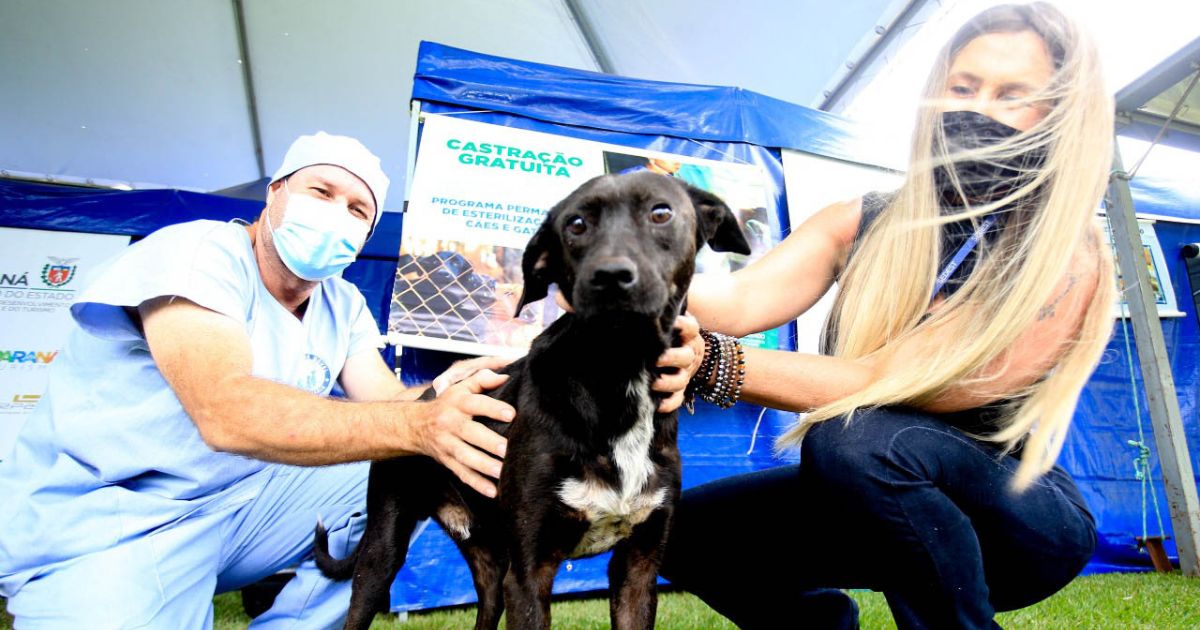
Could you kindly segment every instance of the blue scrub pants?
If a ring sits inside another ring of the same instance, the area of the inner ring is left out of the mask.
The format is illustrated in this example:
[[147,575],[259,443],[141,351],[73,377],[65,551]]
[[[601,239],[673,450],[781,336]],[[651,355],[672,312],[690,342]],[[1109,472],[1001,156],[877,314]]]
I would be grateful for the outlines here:
[[368,462],[310,469],[274,464],[226,489],[191,513],[164,525],[147,535],[107,549],[42,568],[7,604],[17,630],[80,628],[98,629],[121,628],[204,629],[213,627],[213,594],[238,589],[294,565],[295,575],[280,592],[272,608],[256,618],[250,627],[257,629],[305,628],[341,628],[349,603],[351,581],[334,582],[321,575],[312,557],[313,529],[319,518],[330,531],[330,552],[342,558],[356,546],[366,522],[365,508]]
[[813,426],[803,443],[800,463],[718,480],[686,491],[675,515],[662,572],[673,584],[691,591],[743,629],[813,628],[848,629],[857,627],[856,606],[839,588],[864,588],[884,592],[899,629],[995,628],[994,612],[1025,607],[1050,596],[1072,580],[1089,560],[1096,542],[1095,523],[1069,476],[1057,466],[1021,494],[1009,489],[1018,461],[995,445],[974,440],[950,424],[973,418],[934,415],[904,408],[882,408],[859,412],[849,426],[837,419]]

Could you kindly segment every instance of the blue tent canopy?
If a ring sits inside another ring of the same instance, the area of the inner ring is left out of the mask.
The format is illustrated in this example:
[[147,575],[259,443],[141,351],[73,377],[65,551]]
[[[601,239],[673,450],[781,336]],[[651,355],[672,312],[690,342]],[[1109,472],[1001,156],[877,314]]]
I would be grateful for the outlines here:
[[693,85],[643,80],[486,55],[430,42],[421,42],[413,89],[413,99],[452,104],[464,108],[506,113],[545,122],[613,132],[794,149],[835,158],[864,163],[883,163],[864,142],[856,124],[843,118],[734,87]]
[[1143,156],[1148,156],[1130,182],[1136,212],[1188,222],[1200,221],[1200,173],[1200,135],[1172,131],[1162,136],[1152,149],[1151,144],[1160,132],[1160,126],[1136,121],[1120,129],[1123,148],[1122,155],[1126,169],[1132,169]]

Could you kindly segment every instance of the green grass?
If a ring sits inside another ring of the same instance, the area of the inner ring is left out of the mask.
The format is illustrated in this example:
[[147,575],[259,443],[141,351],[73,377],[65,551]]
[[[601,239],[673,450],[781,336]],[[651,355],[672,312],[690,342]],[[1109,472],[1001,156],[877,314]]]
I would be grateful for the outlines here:
[[[1147,628],[1162,629],[1200,628],[1200,579],[1184,577],[1177,573],[1110,574],[1078,578],[1055,596],[1028,608],[998,615],[998,622],[1007,628],[1056,629],[1060,628],[1115,629]],[[697,599],[684,593],[664,593],[660,600],[657,628],[668,630],[724,630],[735,628]],[[472,627],[474,616],[474,607],[411,614],[403,623],[392,616],[378,616],[372,630],[456,630]],[[608,603],[601,599],[559,601],[553,605],[554,628],[566,630],[585,630],[608,628]],[[852,592],[861,609],[861,627],[868,630],[895,627],[882,594],[868,592]],[[243,630],[249,621],[242,611],[240,595],[232,593],[215,597],[215,630]],[[0,630],[10,630],[12,621],[0,613]],[[802,620],[788,620],[787,626]]]

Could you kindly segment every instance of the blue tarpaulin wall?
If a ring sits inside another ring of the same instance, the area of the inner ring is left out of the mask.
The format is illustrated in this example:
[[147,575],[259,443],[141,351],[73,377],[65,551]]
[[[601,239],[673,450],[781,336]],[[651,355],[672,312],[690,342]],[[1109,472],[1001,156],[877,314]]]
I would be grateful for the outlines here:
[[[1060,462],[1073,475],[1096,516],[1100,537],[1098,549],[1086,571],[1093,572],[1144,570],[1148,562],[1146,554],[1137,552],[1135,536],[1172,534],[1169,509],[1166,502],[1156,446],[1148,411],[1131,323],[1118,318],[1107,350],[1083,395]],[[1195,295],[1200,286],[1191,284],[1181,250],[1186,244],[1200,242],[1200,147],[1200,138],[1182,132],[1166,135],[1130,183],[1136,213],[1157,217],[1154,227],[1162,249],[1179,309],[1186,315],[1162,319],[1162,328],[1193,468],[1200,473],[1200,342]],[[1123,162],[1130,167],[1137,162],[1160,129],[1146,124],[1133,124],[1121,129],[1121,137],[1143,141],[1123,151]],[[1145,486],[1137,479],[1134,464],[1138,449],[1128,442],[1143,442],[1150,449],[1149,472],[1154,484]],[[1165,544],[1169,556],[1176,561],[1178,556],[1173,538]]]
[[[1137,550],[1135,538],[1143,535],[1143,518],[1150,537],[1160,534],[1158,519],[1161,515],[1162,532],[1171,537],[1172,529],[1151,422],[1149,418],[1131,323],[1118,318],[1107,351],[1082,396],[1060,462],[1072,474],[1097,519],[1099,546],[1085,572],[1147,570],[1149,558]],[[1186,316],[1162,319],[1162,328],[1194,470],[1200,471],[1200,335],[1192,292],[1200,289],[1189,285],[1186,267],[1180,251],[1184,244],[1200,242],[1200,224],[1159,221],[1154,226],[1166,258],[1179,308]],[[1149,463],[1154,495],[1136,478],[1135,459],[1139,450],[1128,441],[1143,441],[1150,450]],[[1164,214],[1173,209],[1155,205],[1152,196],[1142,194],[1136,179],[1132,182],[1136,207],[1139,212]],[[1169,557],[1178,561],[1173,538],[1165,543]],[[1156,494],[1158,503],[1157,514],[1153,499]]]
[[[787,215],[779,148],[788,148],[856,163],[883,164],[870,144],[845,119],[738,89],[641,81],[484,55],[423,42],[412,92],[426,112],[463,114],[473,120],[706,159],[739,161],[761,165],[771,175],[781,223],[786,227]],[[1113,341],[1082,399],[1061,463],[1074,475],[1098,519],[1102,541],[1089,571],[1145,570],[1149,558],[1136,552],[1133,537],[1142,533],[1142,486],[1133,473],[1134,450],[1126,441],[1140,439],[1134,401],[1138,399],[1165,528],[1171,530],[1135,356],[1130,364],[1119,319]],[[140,237],[166,224],[195,219],[253,219],[261,209],[260,202],[171,190],[108,192],[0,180],[0,226],[122,234]],[[1164,179],[1149,173],[1132,180],[1137,211],[1176,218],[1156,225],[1184,317],[1165,320],[1163,325],[1194,463],[1200,469],[1200,428],[1197,423],[1200,329],[1179,249],[1184,243],[1200,241],[1200,204],[1195,181]],[[685,486],[784,463],[771,455],[771,442],[793,419],[792,415],[743,404],[723,412],[700,403],[695,416],[682,417],[680,436]],[[419,535],[393,588],[392,607],[398,611],[474,602],[469,573],[447,537],[434,524]],[[343,274],[364,292],[382,330],[386,325],[400,236],[399,214],[388,213],[360,259]],[[556,593],[605,588],[605,556],[564,565],[556,582]],[[406,382],[427,381],[457,357],[444,353],[409,349],[399,361]],[[770,553],[775,540],[737,541],[749,553]],[[1148,507],[1150,534],[1158,534],[1153,505]],[[1200,147],[1189,147],[1189,156],[1200,158]]]

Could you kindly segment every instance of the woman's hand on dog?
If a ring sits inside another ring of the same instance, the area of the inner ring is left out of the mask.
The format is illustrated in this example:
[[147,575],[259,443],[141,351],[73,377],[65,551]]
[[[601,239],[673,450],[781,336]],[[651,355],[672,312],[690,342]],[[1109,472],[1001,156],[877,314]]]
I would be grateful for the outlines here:
[[449,469],[465,483],[486,496],[494,497],[496,493],[495,479],[499,477],[507,442],[503,437],[473,419],[476,415],[510,423],[515,415],[515,409],[506,403],[482,394],[501,385],[509,378],[488,369],[479,369],[460,381],[449,386],[427,405],[428,413],[424,414],[414,423],[413,431],[419,452],[433,458]]
[[688,383],[699,367],[704,355],[704,342],[699,333],[698,321],[690,315],[682,315],[676,319],[675,328],[680,330],[681,346],[669,348],[659,357],[657,365],[660,369],[659,377],[651,384],[651,390],[668,394],[659,404],[658,411],[666,414],[675,410],[682,405]]

